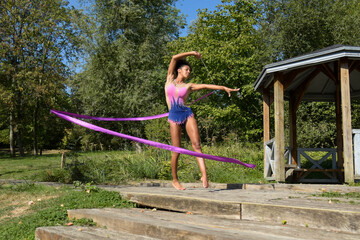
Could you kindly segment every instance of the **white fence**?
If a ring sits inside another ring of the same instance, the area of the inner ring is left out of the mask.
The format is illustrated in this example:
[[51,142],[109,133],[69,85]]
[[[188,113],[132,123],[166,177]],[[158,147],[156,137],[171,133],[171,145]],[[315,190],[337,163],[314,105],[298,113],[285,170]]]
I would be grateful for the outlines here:
[[354,143],[354,171],[355,175],[354,178],[356,179],[360,179],[360,129],[353,129],[352,131],[354,135],[353,141]]

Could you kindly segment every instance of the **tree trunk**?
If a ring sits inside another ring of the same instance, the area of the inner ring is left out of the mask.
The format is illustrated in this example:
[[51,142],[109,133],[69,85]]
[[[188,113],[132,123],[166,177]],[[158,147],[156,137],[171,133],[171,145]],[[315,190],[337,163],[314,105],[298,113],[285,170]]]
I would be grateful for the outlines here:
[[34,113],[34,123],[33,140],[33,153],[36,157],[38,154],[38,107],[39,109],[38,104],[39,106],[38,101],[39,100],[37,100]]
[[21,157],[25,156],[25,155],[22,142],[22,131],[20,128],[17,133],[17,139],[19,151],[20,156],[23,156]]
[[17,140],[19,151],[20,156],[25,156],[23,146],[23,140],[22,133],[23,123],[24,121],[22,115],[22,106],[21,93],[19,92],[17,96],[18,97],[17,102],[17,119],[16,123],[17,133]]
[[15,147],[14,130],[14,121],[13,123],[14,115],[13,110],[11,110],[10,113],[10,132],[9,136],[10,144],[10,155],[11,157],[15,157]]

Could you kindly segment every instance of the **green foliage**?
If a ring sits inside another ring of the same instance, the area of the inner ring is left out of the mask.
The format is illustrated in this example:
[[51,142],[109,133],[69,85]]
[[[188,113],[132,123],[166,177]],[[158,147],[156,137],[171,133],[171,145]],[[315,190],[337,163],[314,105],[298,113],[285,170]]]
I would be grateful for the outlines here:
[[75,188],[79,188],[84,191],[88,192],[88,193],[92,191],[98,191],[100,190],[97,186],[93,185],[93,183],[92,182],[88,183],[85,184],[79,181],[74,181],[73,184]]
[[[84,67],[84,71],[77,75],[70,83],[73,91],[72,97],[81,104],[81,112],[89,115],[113,117],[132,117],[154,115],[160,111],[165,110],[165,103],[163,86],[166,76],[166,68],[163,63],[162,57],[166,52],[166,44],[177,36],[179,27],[183,26],[183,17],[178,15],[178,11],[174,6],[174,0],[126,1],[108,1],[98,0],[94,2],[92,14],[96,17],[97,24],[94,30],[92,40],[87,47],[87,51],[90,57]],[[98,124],[106,128],[140,137],[145,137],[145,122],[126,122],[118,123],[102,122]],[[111,144],[113,137],[101,135],[91,132],[87,132],[89,142],[107,145]],[[117,142],[121,148],[126,148],[127,142]]]
[[328,0],[321,0],[317,1],[313,0],[262,0],[260,3],[262,7],[262,17],[259,26],[259,32],[261,40],[261,44],[259,44],[259,49],[262,49],[266,63],[289,58],[336,44],[354,45],[356,46],[360,44],[360,32],[357,27],[360,21],[359,1],[355,0],[344,1]]
[[[23,155],[24,148],[30,148],[34,145],[34,150],[54,145],[59,142],[56,138],[61,134],[61,124],[53,124],[57,121],[49,117],[49,108],[66,105],[68,97],[66,90],[66,81],[71,73],[70,68],[64,64],[64,60],[71,61],[76,59],[76,54],[79,50],[80,34],[77,24],[81,22],[83,15],[75,9],[67,7],[67,2],[60,0],[47,0],[35,1],[21,0],[15,1],[5,0],[0,2],[0,40],[1,44],[0,51],[0,73],[1,77],[0,88],[1,103],[1,107],[6,109],[6,115],[0,114],[1,118],[6,117],[10,131],[15,133],[20,153]],[[10,141],[10,145],[14,145],[14,141]],[[8,122],[9,117],[13,120]]]
[[1,220],[0,231],[4,239],[34,239],[35,228],[45,226],[67,225],[70,221],[76,225],[86,225],[91,226],[95,225],[91,220],[85,219],[81,219],[77,220],[73,219],[68,219],[67,214],[67,209],[96,208],[102,208],[109,207],[116,208],[133,207],[134,205],[122,199],[118,192],[111,192],[99,189],[96,191],[79,191],[71,189],[67,187],[63,187],[56,189],[52,187],[37,185],[31,185],[25,184],[24,186],[20,185],[0,185],[0,193],[9,195],[18,194],[19,190],[23,192],[30,192],[35,197],[40,194],[48,193],[49,194],[58,194],[53,198],[48,200],[36,201],[25,214],[19,217],[7,218]]
[[[64,137],[62,138],[61,147],[61,148],[66,149],[68,149],[74,151],[78,151],[82,148],[80,147],[86,147],[85,144],[82,144],[82,140],[84,135],[86,135],[86,129],[83,127],[76,125],[71,128],[68,128],[64,129]],[[85,149],[82,150],[90,150],[85,148]]]
[[301,120],[297,122],[298,132],[297,130],[298,147],[302,147],[305,148],[309,147],[316,148],[331,148],[336,146],[336,126],[335,105],[333,102],[329,103],[307,102],[303,102],[300,106],[297,112],[297,117]]
[[[253,90],[252,85],[256,78],[259,70],[254,53],[256,48],[256,30],[255,26],[258,15],[258,11],[255,1],[222,1],[214,11],[203,10],[199,10],[197,19],[190,28],[191,32],[188,36],[171,42],[169,45],[170,51],[174,54],[191,50],[197,50],[202,54],[206,67],[201,62],[191,58],[188,59],[193,67],[193,76],[190,82],[221,85],[235,88],[240,87],[242,96],[234,94],[230,99],[225,92],[218,92],[199,104],[192,106],[196,115],[199,120],[199,125],[202,130],[201,136],[206,142],[213,141],[213,138],[217,137],[219,141],[231,130],[237,133],[240,140],[253,140],[260,138],[261,126],[261,111],[259,97]],[[192,93],[192,99],[196,99],[205,93]]]
[[259,33],[261,42],[259,44],[259,56],[263,62],[268,63],[293,57],[333,45],[338,44],[352,45],[356,46],[360,44],[360,32],[357,27],[360,21],[359,1],[355,0],[344,1],[328,0],[322,0],[318,1],[312,0],[288,0],[284,1],[276,0],[263,0],[258,3],[260,3],[262,11],[259,27]]
[[[23,158],[18,157],[14,159],[2,159],[0,166],[0,174],[3,179],[27,179],[35,181],[70,183],[77,182],[79,187],[87,189],[92,187],[83,185],[81,183],[112,184],[116,184],[149,179],[172,180],[170,157],[172,152],[149,147],[151,148],[144,148],[142,153],[136,153],[133,151],[117,151],[85,152],[74,154],[67,153],[66,158],[67,163],[65,169],[60,169],[60,155],[31,157]],[[203,145],[203,152],[209,154],[235,158],[248,163],[252,163],[257,165],[255,169],[249,169],[239,165],[219,162],[210,160],[206,160],[208,177],[211,182],[234,183],[257,183],[263,181],[263,152],[260,144],[245,144],[239,143],[236,139],[236,134],[229,134],[223,143],[212,146]],[[193,182],[200,180],[200,171],[195,157],[185,155],[181,155],[179,160],[178,171],[180,181],[187,182]],[[182,145],[186,148],[191,149],[190,144],[184,141]]]
[[150,121],[149,122],[145,127],[145,134],[147,139],[152,139],[150,140],[160,142],[162,143],[171,144],[170,139],[171,141],[169,122],[168,124],[167,118],[160,118],[162,119],[157,119]]
[[[358,26],[360,22],[359,0],[353,0],[346,1],[326,0],[312,1],[306,0],[263,0],[259,2],[262,14],[260,16],[257,33],[259,41],[256,56],[263,65],[281,60],[283,60],[318,50],[333,45],[340,44],[358,46],[360,45],[360,32]],[[336,146],[336,134],[335,107],[333,103],[309,103],[303,102],[299,107],[297,114],[298,143],[299,147],[332,147]],[[358,110],[359,106],[357,102],[353,100],[352,105],[353,127],[360,126]]]
[[0,144],[7,144],[11,143],[9,141],[9,129],[2,129],[4,130],[0,130]]

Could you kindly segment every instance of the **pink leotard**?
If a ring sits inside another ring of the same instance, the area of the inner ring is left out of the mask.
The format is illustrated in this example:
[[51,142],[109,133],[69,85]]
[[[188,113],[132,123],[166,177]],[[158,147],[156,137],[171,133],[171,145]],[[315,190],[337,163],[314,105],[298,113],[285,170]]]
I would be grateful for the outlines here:
[[169,110],[169,115],[168,119],[170,122],[174,122],[178,124],[184,124],[189,117],[193,116],[193,114],[190,108],[186,106],[185,107],[186,101],[191,91],[190,88],[191,84],[187,84],[185,83],[175,87],[175,83],[173,79],[169,78],[168,79],[165,85],[165,91],[166,99]]

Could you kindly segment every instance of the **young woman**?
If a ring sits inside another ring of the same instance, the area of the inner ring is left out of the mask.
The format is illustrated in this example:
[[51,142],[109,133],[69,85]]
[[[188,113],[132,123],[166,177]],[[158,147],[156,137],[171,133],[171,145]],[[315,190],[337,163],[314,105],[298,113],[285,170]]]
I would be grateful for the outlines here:
[[[186,106],[186,101],[189,95],[192,91],[196,91],[204,89],[223,90],[227,92],[230,96],[232,91],[239,91],[239,89],[233,89],[222,86],[206,84],[185,83],[185,80],[189,78],[192,69],[190,65],[183,59],[189,56],[193,56],[200,60],[201,54],[195,51],[177,54],[173,56],[168,69],[167,80],[165,86],[165,91],[166,99],[169,110],[168,120],[170,124],[170,128],[172,143],[173,146],[180,147],[181,141],[181,129],[184,125],[191,142],[194,150],[196,152],[202,153],[200,142],[200,138],[197,123],[190,108]],[[173,187],[179,190],[186,190],[179,182],[177,174],[178,159],[180,154],[175,152],[172,153],[171,163],[173,179]],[[201,173],[201,179],[204,188],[208,188],[208,180],[207,178],[205,162],[203,158],[197,158]]]

